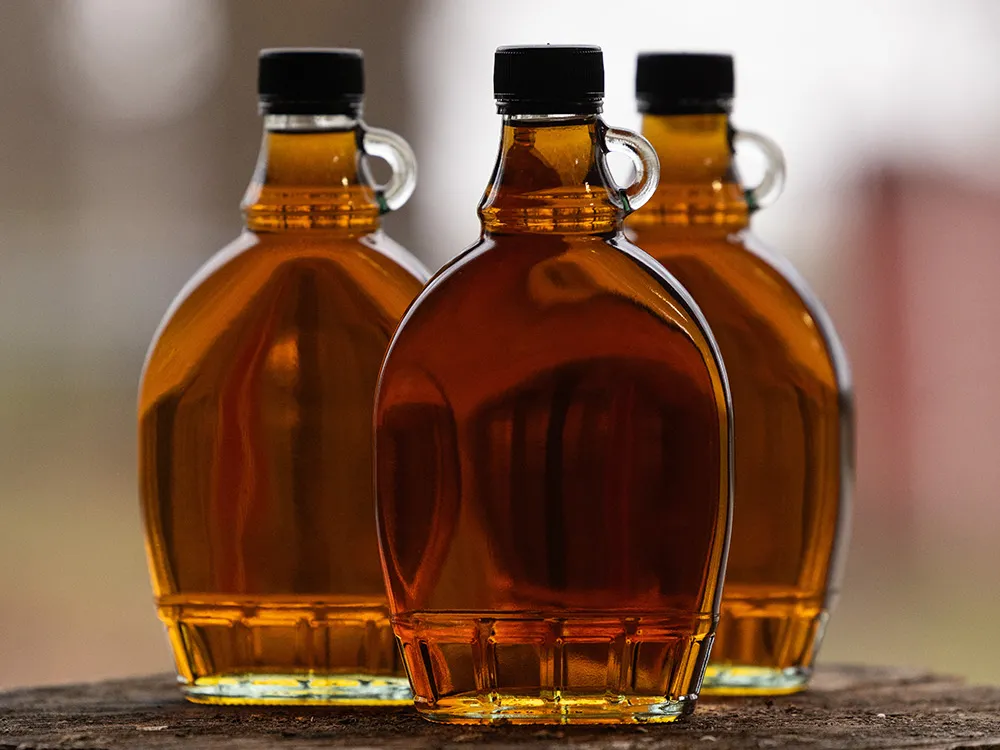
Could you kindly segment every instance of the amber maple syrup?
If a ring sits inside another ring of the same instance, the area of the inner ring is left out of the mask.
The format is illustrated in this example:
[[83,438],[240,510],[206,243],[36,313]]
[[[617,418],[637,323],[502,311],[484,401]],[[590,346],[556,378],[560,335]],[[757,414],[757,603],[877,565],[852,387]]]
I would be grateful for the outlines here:
[[[641,204],[655,184],[655,159],[638,136],[606,127],[599,115],[604,75],[599,48],[498,49],[496,84],[503,121],[499,160],[479,210],[483,231],[480,240],[433,278],[400,325],[383,366],[376,406],[376,483],[381,545],[395,627],[421,713],[436,721],[530,723],[672,721],[693,708],[714,630],[728,531],[730,488],[728,394],[711,335],[687,295],[621,234],[628,206]],[[634,153],[642,186],[623,192],[610,179],[603,156],[616,145]]]
[[379,230],[380,210],[402,204],[413,188],[404,181],[382,193],[367,180],[363,153],[393,148],[392,158],[404,162],[412,155],[396,136],[368,128],[359,119],[361,57],[356,51],[278,50],[261,54],[261,81],[266,130],[258,168],[243,205],[247,231],[199,272],[176,300],[155,337],[144,368],[139,404],[140,478],[149,554],[159,614],[168,631],[187,698],[212,703],[409,703],[410,693],[391,629],[377,546],[372,485],[372,407],[379,366],[394,328],[426,277],[418,262]]
[[[761,198],[762,190],[743,190],[732,162],[735,132],[729,122],[732,94],[732,60],[728,56],[652,54],[640,57],[637,88],[644,113],[643,132],[660,154],[662,175],[655,197],[629,220],[629,233],[692,293],[710,324],[724,358],[732,392],[735,426],[734,524],[720,622],[705,682],[705,694],[774,694],[794,692],[806,686],[838,586],[847,532],[850,490],[853,479],[853,402],[846,358],[832,326],[820,303],[791,268],[764,252],[748,231],[750,212]],[[762,138],[764,149],[776,151]]]

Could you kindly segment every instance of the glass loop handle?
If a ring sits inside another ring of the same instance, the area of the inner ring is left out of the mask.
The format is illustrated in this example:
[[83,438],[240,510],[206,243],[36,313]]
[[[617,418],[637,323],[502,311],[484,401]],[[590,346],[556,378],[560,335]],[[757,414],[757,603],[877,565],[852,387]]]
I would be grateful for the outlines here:
[[604,130],[603,138],[606,150],[624,153],[632,160],[635,170],[634,181],[627,187],[616,186],[626,214],[632,213],[643,205],[651,198],[657,187],[660,175],[660,164],[655,149],[644,137],[630,130],[608,127]]
[[783,191],[786,177],[786,167],[783,152],[776,142],[765,136],[756,132],[737,130],[734,135],[733,142],[734,149],[739,149],[741,144],[751,145],[762,153],[767,163],[764,175],[757,186],[745,189],[745,196],[751,211],[755,211],[772,205]]
[[404,205],[414,192],[417,179],[417,165],[413,150],[401,136],[387,130],[365,126],[363,131],[362,150],[365,157],[371,156],[386,161],[392,170],[391,178],[384,185],[376,185],[368,172],[367,164],[363,165],[374,189],[381,213],[395,211]]

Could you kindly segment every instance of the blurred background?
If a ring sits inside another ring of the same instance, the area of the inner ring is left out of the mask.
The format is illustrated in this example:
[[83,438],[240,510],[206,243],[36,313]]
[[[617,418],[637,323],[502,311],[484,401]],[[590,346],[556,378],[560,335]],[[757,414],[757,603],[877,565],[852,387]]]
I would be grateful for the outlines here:
[[[510,0],[500,3],[460,0],[353,2],[322,0],[53,0],[0,3],[0,521],[0,688],[170,670],[170,651],[155,616],[146,570],[136,485],[135,394],[146,345],[170,300],[199,265],[240,230],[239,204],[261,140],[255,101],[256,52],[261,46],[358,46],[367,51],[367,120],[405,135],[422,165],[420,186],[409,206],[386,222],[389,231],[434,269],[478,236],[475,208],[495,158],[499,127],[491,96],[493,47],[504,43],[587,42],[606,49],[608,122],[638,128],[632,95],[634,56],[640,50],[733,51],[738,64],[735,124],[773,136],[785,149],[790,175],[784,197],[754,219],[757,235],[798,266],[830,309],[853,361],[859,406],[858,476],[852,545],[843,594],[821,659],[922,666],[994,683],[1000,674],[997,623],[1000,618],[1000,388],[1000,293],[1000,5],[993,0],[681,1]],[[744,154],[750,179],[756,165]]]

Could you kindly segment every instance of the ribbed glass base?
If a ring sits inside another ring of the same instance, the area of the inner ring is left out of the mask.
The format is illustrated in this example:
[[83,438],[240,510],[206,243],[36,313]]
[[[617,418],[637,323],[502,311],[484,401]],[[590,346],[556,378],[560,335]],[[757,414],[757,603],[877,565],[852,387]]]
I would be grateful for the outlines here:
[[811,677],[812,669],[803,667],[777,668],[723,664],[710,664],[706,671],[701,693],[703,695],[728,696],[781,695],[796,693],[805,689]]
[[551,699],[503,693],[495,693],[485,698],[460,696],[439,700],[433,709],[425,707],[418,702],[417,707],[423,717],[434,722],[469,724],[503,723],[508,724],[620,724],[672,722],[694,710],[695,700],[687,699],[676,700],[650,699],[638,701],[633,697],[628,698],[605,695],[575,695],[570,697],[556,693]]
[[699,678],[709,652],[712,614],[664,609],[653,613],[575,612],[560,616],[526,613],[419,612],[396,616],[393,622],[414,687],[416,707],[424,717],[434,721],[464,723],[570,724],[670,722],[693,710]]
[[258,674],[240,674],[224,676],[199,678],[192,684],[184,684],[182,688],[188,700],[199,703],[216,704],[279,704],[296,705],[313,704],[348,705],[408,705],[412,703],[412,694],[406,678],[385,676],[347,675],[325,676]]

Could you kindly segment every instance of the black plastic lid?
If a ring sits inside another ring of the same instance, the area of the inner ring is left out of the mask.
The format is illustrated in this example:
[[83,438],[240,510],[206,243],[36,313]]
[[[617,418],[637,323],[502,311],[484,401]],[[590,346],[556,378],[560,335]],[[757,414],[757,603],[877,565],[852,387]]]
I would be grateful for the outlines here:
[[604,73],[603,54],[599,46],[575,46],[545,45],[541,46],[511,46],[497,48],[495,55],[494,80],[494,93],[499,114],[579,114],[601,113],[604,94]]
[[361,50],[329,48],[274,48],[261,50],[259,54],[258,85],[259,110],[261,114],[338,114],[357,115],[360,111],[364,93],[363,56]]
[[653,114],[729,113],[734,95],[734,64],[732,55],[700,53],[640,53],[637,60],[636,77],[636,95],[640,112]]

